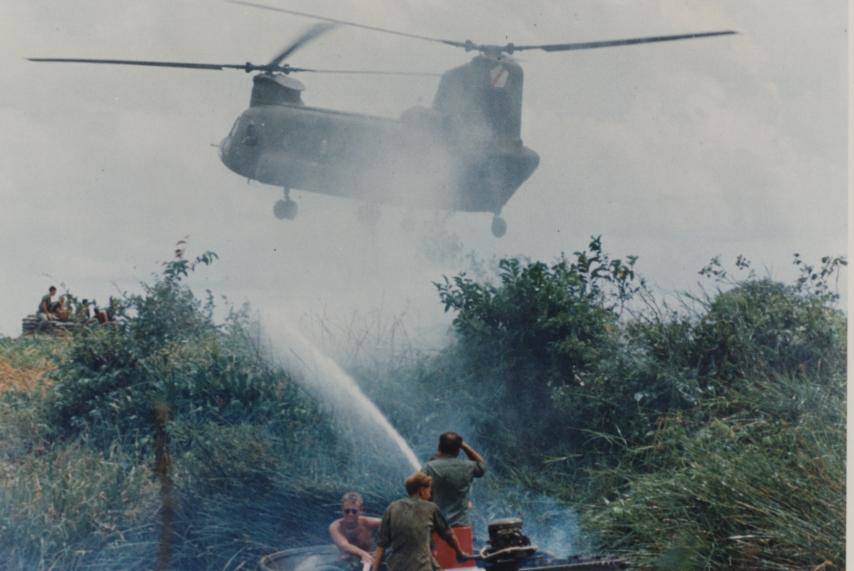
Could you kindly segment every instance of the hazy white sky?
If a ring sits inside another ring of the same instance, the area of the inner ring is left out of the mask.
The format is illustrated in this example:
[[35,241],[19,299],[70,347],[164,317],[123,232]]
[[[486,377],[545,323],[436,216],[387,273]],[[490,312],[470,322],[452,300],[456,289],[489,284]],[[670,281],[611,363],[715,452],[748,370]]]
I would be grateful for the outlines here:
[[[264,64],[310,21],[216,1],[8,0],[0,4],[0,61],[5,76],[0,100],[0,334],[17,335],[23,315],[33,311],[48,284],[65,285],[80,296],[103,298],[147,278],[180,238],[190,234],[191,251],[215,250],[222,259],[194,279],[194,285],[258,304],[286,304],[296,311],[340,316],[382,307],[406,312],[414,330],[440,319],[441,310],[430,282],[458,269],[459,262],[436,257],[436,238],[454,236],[480,256],[519,254],[548,260],[583,247],[591,234],[601,234],[612,256],[639,255],[639,270],[665,292],[694,286],[697,270],[716,254],[731,260],[740,252],[778,277],[789,277],[792,252],[811,258],[847,252],[847,2],[626,0],[418,2],[268,0],[270,4],[429,35],[486,42],[551,43],[729,29],[739,30],[738,36],[571,53],[528,52],[520,56],[526,75],[522,139],[541,156],[541,166],[504,209],[509,231],[501,241],[490,236],[488,214],[438,214],[384,207],[380,224],[372,229],[357,222],[355,202],[299,192],[300,218],[282,223],[271,216],[278,189],[246,181],[224,168],[211,144],[220,141],[248,102],[251,79],[244,73],[27,63],[25,57],[88,57]],[[450,48],[342,27],[292,57],[292,65],[442,71],[465,62],[471,56]],[[411,105],[429,105],[438,80],[320,76],[303,76],[310,105],[395,117]]]

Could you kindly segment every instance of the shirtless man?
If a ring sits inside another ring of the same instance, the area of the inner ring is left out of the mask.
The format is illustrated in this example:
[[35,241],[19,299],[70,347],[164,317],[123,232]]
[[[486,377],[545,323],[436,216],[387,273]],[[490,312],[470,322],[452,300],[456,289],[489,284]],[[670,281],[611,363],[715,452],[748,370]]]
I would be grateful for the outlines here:
[[369,566],[372,561],[372,552],[374,545],[374,533],[379,527],[381,522],[379,518],[370,517],[362,515],[363,505],[363,497],[356,492],[347,492],[342,498],[342,517],[334,521],[329,527],[329,533],[332,540],[341,552],[340,559],[344,560],[351,557],[358,557],[364,566]]

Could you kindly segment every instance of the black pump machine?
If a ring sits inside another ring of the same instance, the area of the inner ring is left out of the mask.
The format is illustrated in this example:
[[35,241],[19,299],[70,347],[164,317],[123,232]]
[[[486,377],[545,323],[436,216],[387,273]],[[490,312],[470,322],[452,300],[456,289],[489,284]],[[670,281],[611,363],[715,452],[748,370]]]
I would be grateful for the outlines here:
[[515,571],[519,569],[523,561],[535,554],[538,549],[522,531],[523,521],[519,518],[509,518],[492,521],[488,527],[489,543],[480,550],[480,559],[489,565],[489,569],[497,571]]

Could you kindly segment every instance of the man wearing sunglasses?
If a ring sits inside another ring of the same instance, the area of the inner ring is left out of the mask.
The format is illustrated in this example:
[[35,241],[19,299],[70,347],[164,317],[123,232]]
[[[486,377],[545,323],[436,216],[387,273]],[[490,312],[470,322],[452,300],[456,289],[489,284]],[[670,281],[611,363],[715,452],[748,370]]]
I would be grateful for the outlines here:
[[358,492],[347,492],[342,498],[342,517],[334,521],[329,527],[329,533],[333,542],[340,550],[342,560],[358,558],[363,566],[370,565],[372,561],[372,553],[374,546],[374,533],[380,527],[381,519],[362,515],[364,501],[362,497]]

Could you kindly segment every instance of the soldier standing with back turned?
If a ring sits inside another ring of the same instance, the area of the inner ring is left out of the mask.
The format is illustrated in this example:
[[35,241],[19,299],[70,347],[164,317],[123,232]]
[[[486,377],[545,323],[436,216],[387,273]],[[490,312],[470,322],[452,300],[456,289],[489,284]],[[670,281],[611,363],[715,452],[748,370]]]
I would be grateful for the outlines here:
[[374,555],[371,571],[378,571],[384,555],[388,552],[387,564],[389,571],[434,571],[433,560],[430,549],[431,532],[435,533],[449,544],[459,559],[470,558],[470,553],[462,549],[440,511],[437,505],[432,502],[431,478],[422,472],[417,472],[406,478],[405,485],[408,497],[395,501],[388,506],[382,518],[377,548]]
[[[466,443],[460,435],[454,432],[444,432],[439,438],[437,454],[423,466],[422,471],[433,479],[433,500],[439,507],[452,529],[455,536],[464,550],[471,552],[473,546],[471,522],[469,511],[469,494],[473,479],[485,475],[486,467],[483,457]],[[463,565],[457,565],[453,560],[453,554],[447,551],[441,543],[433,539],[437,549],[435,555],[441,567],[469,566],[474,567],[474,562],[470,561]],[[466,459],[459,458],[460,451],[464,452]]]

